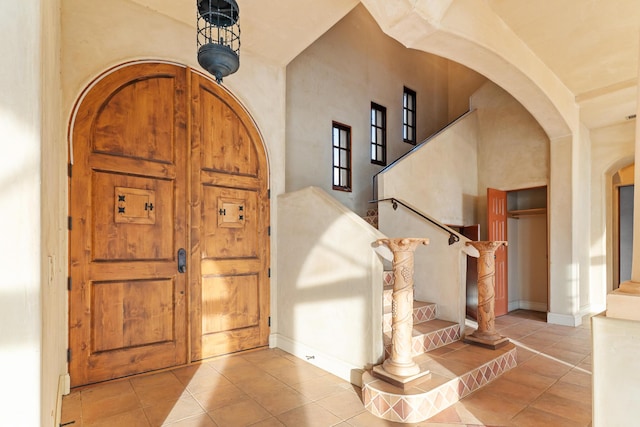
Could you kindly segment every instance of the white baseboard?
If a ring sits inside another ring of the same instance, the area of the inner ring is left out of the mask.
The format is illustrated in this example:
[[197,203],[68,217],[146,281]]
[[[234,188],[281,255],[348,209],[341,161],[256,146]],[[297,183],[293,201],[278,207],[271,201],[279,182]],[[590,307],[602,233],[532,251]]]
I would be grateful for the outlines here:
[[270,337],[270,347],[277,347],[313,365],[334,375],[359,387],[362,387],[362,374],[364,371],[363,367],[358,367],[337,359],[332,356],[327,355],[315,349],[290,339],[279,334],[272,334]]
[[508,311],[513,311],[519,309],[529,310],[543,312],[547,312],[547,304],[545,303],[521,300],[517,300],[513,301],[509,301],[508,306]]
[[575,327],[582,325],[582,315],[579,313],[575,315],[566,314],[562,314],[549,312],[547,315],[547,323]]

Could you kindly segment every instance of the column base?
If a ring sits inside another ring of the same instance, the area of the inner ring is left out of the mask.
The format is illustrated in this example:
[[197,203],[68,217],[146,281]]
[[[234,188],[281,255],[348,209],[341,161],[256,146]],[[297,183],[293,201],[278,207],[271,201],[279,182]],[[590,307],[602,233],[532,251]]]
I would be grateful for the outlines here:
[[470,344],[475,345],[494,350],[499,348],[509,343],[509,339],[500,335],[496,334],[489,337],[483,337],[472,334],[464,337],[463,342]]
[[401,376],[392,374],[386,371],[382,365],[375,365],[371,372],[373,376],[399,388],[405,389],[414,386],[430,379],[431,378],[431,374],[429,370],[422,371],[409,376]]

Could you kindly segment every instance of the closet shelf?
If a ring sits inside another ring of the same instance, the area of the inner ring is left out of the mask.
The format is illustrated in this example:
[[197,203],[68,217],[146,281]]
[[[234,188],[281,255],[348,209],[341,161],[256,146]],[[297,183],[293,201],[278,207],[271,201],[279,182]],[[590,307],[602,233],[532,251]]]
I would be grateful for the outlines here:
[[512,210],[507,212],[508,217],[512,218],[516,218],[516,219],[522,216],[540,215],[545,214],[546,214],[547,210],[546,208],[531,208],[533,209],[528,209]]

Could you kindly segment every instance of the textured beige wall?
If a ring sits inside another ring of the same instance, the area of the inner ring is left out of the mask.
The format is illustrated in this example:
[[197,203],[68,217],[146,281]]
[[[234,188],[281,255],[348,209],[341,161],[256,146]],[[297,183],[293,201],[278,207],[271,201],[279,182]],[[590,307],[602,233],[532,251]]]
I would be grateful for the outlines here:
[[271,339],[277,346],[303,358],[313,356],[308,361],[346,380],[359,383],[359,376],[351,377],[351,369],[360,369],[368,365],[378,363],[383,354],[382,339],[382,278],[383,262],[371,246],[374,241],[385,236],[319,188],[310,187],[279,196],[279,211],[280,231],[278,246],[281,255],[277,260],[279,275],[277,298],[277,326]]
[[616,211],[614,207],[615,199],[613,193],[613,176],[619,169],[634,163],[635,121],[628,121],[619,125],[598,129],[591,132],[592,156],[590,181],[591,185],[591,219],[590,236],[591,258],[590,272],[591,298],[592,311],[603,311],[606,307],[606,294],[614,289],[619,283],[613,284],[614,270],[615,266],[613,257],[614,249],[613,245],[614,217]]
[[[406,48],[384,34],[363,6],[358,6],[330,30],[290,63],[287,68],[287,166],[286,187],[289,192],[312,185],[325,189],[341,202],[363,216],[372,198],[372,176],[382,167],[370,163],[370,102],[375,102],[387,108],[387,159],[389,163],[414,147],[402,141],[402,94],[404,85],[417,92],[417,112],[418,142],[447,124],[449,117],[449,105],[452,97],[449,93],[449,60]],[[353,192],[332,191],[331,124],[333,120],[352,126],[352,154]],[[472,86],[467,88],[462,83],[467,77],[475,83],[478,74],[459,66],[454,73],[458,87],[455,95],[467,103]]]
[[18,2],[0,2],[0,34],[2,38],[0,53],[2,68],[0,75],[0,124],[4,153],[0,158],[0,210],[2,217],[0,228],[0,314],[0,376],[4,382],[0,392],[2,407],[2,424],[9,426],[38,426],[46,416],[43,412],[52,410],[50,398],[45,401],[46,407],[41,407],[41,394],[51,381],[57,381],[57,373],[49,369],[41,373],[41,358],[43,354],[41,300],[46,285],[41,280],[41,206],[40,196],[41,186],[42,111],[40,102],[42,98],[41,39],[41,26],[42,0],[26,0]]
[[[394,197],[403,200],[419,211],[445,224],[460,225],[475,224],[477,191],[477,149],[476,142],[477,112],[472,112],[380,176],[380,198]],[[431,239],[429,246],[416,252],[415,285],[416,299],[438,303],[438,318],[455,322],[464,322],[466,256],[461,251],[462,241],[452,246],[448,245],[448,234],[401,207],[394,211],[389,202],[379,203],[379,229],[390,237],[427,237]]]
[[41,426],[60,425],[61,396],[67,383],[65,377],[67,370],[66,352],[67,344],[67,200],[66,192],[67,184],[67,149],[65,125],[67,121],[62,112],[62,97],[60,71],[60,40],[61,36],[60,19],[60,0],[50,0],[42,3],[42,126],[42,178],[41,205],[42,243],[41,247],[42,319],[45,330],[42,337],[42,403]]
[[477,222],[485,225],[481,230],[481,238],[486,239],[486,196],[487,188],[494,188],[505,191],[549,185],[549,140],[542,128],[520,103],[492,82],[487,82],[472,97],[471,104],[477,111],[478,137],[478,213]]
[[627,426],[636,425],[640,415],[640,396],[638,392],[638,385],[640,381],[640,371],[635,369],[640,351],[640,322],[628,320],[611,318],[601,315],[592,318],[593,353],[593,426],[599,427],[610,426]]

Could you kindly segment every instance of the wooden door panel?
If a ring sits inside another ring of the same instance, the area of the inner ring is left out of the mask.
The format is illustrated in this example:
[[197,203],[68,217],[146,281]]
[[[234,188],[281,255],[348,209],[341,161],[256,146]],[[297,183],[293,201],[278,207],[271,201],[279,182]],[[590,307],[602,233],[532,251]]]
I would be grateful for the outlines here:
[[203,276],[202,295],[202,331],[203,335],[238,329],[258,326],[260,311],[259,302],[258,275],[253,273],[248,275]]
[[257,192],[251,190],[223,188],[206,185],[202,187],[203,199],[201,246],[203,251],[203,258],[255,258],[258,254]]
[[102,105],[95,119],[95,129],[92,140],[94,152],[148,160],[155,162],[174,163],[174,116],[176,112],[176,90],[176,82],[174,76],[150,75],[114,87],[107,101]]
[[267,345],[269,332],[269,280],[268,276],[269,258],[269,212],[266,158],[259,136],[250,118],[228,94],[209,81],[194,75],[193,82],[192,176],[193,200],[191,247],[192,268],[200,273],[193,277],[191,286],[192,336],[192,361]]
[[[507,192],[488,188],[487,193],[488,221],[488,241],[507,241]],[[508,250],[506,246],[502,245],[496,250],[495,255],[495,315],[500,316],[508,313],[508,277],[507,272],[508,258]]]
[[143,280],[123,282],[92,282],[92,304],[91,308],[93,337],[92,344],[92,353],[117,350],[139,346],[174,341],[174,331],[173,327],[174,307],[173,297],[175,293],[173,280],[167,279],[163,280]]
[[73,226],[70,231],[70,272],[72,284],[69,300],[69,343],[71,352],[70,371],[72,387],[182,364],[187,362],[187,329],[185,299],[187,276],[177,272],[176,252],[179,247],[187,247],[186,221],[187,205],[187,164],[186,101],[185,97],[186,69],[168,64],[139,64],[124,68],[108,75],[91,87],[78,108],[73,130],[73,170],[70,181],[70,214]]
[[255,177],[259,175],[258,162],[258,157],[255,144],[242,120],[238,115],[213,87],[203,83],[200,87],[199,95],[200,113],[198,117],[203,119],[200,125],[202,152],[202,170],[222,172]]
[[92,171],[92,218],[93,222],[92,253],[92,261],[137,260],[172,260],[177,249],[174,240],[174,235],[165,231],[175,229],[174,207],[175,205],[174,182],[166,180],[98,171]]
[[[69,343],[72,355],[70,365],[72,387],[184,364],[188,361],[267,345],[269,332],[269,215],[267,158],[259,135],[250,117],[230,94],[209,80],[188,69],[171,64],[147,63],[125,66],[103,77],[88,89],[77,109],[71,136],[73,170],[70,181],[70,271],[72,286],[69,299]],[[181,247],[190,250],[185,274],[178,273],[177,252]]]

